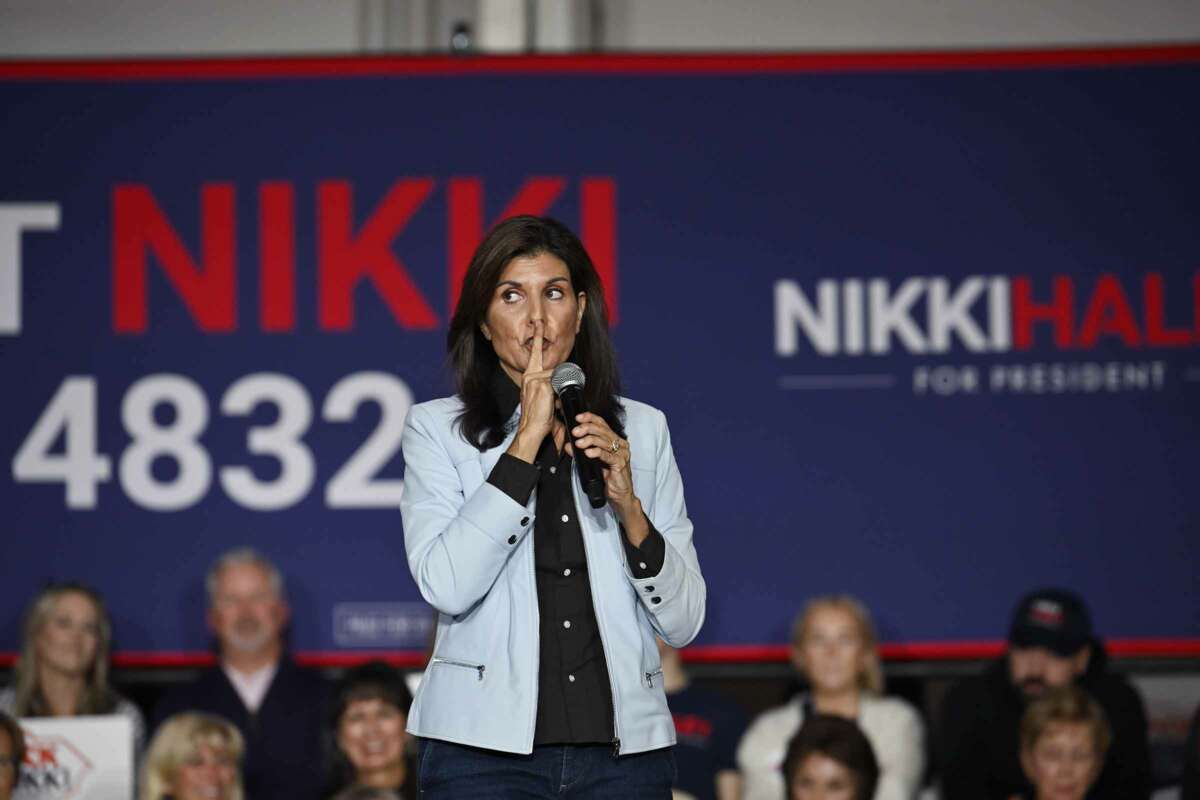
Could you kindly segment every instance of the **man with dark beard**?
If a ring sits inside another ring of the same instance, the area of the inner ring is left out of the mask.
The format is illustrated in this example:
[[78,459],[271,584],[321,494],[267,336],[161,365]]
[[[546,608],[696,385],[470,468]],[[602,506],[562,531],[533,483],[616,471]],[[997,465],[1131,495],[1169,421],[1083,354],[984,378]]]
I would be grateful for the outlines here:
[[1099,778],[1087,796],[1093,800],[1143,800],[1151,795],[1151,782],[1145,710],[1137,692],[1122,678],[1108,672],[1104,648],[1093,632],[1089,612],[1080,597],[1063,589],[1044,589],[1027,594],[1019,603],[1010,628],[1008,653],[987,668],[982,676],[965,679],[950,690],[945,699],[937,732],[941,771],[941,797],[945,800],[1006,800],[1029,795],[1032,789],[1022,772],[1019,755],[1019,724],[1026,704],[1049,689],[1074,684],[1085,690],[1101,705],[1112,727],[1113,739]]
[[246,740],[246,754],[243,772],[247,796],[256,800],[316,800],[322,780],[322,752],[320,736],[326,687],[320,676],[296,666],[285,654],[284,632],[290,616],[280,572],[268,559],[250,548],[238,548],[220,557],[208,573],[206,584],[209,604],[206,621],[217,642],[219,666],[205,672],[193,683],[170,690],[155,710],[155,725],[180,711],[201,711],[219,715],[236,725]]

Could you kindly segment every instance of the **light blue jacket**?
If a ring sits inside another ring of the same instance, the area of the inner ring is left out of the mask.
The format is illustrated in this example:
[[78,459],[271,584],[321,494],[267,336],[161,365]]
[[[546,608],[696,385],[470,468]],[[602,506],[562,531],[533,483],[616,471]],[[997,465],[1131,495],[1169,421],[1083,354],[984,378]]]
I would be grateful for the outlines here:
[[[539,611],[535,581],[533,536],[537,492],[525,507],[485,480],[514,437],[516,425],[503,443],[482,453],[464,440],[453,423],[462,408],[458,398],[445,398],[414,405],[407,417],[402,442],[406,471],[401,506],[408,565],[424,599],[439,611],[435,648],[408,717],[408,731],[415,735],[501,751],[531,753],[538,698]],[[663,690],[655,633],[676,648],[688,644],[697,634],[705,616],[706,590],[692,541],[692,531],[664,415],[648,405],[623,399],[635,490],[650,521],[666,540],[664,564],[657,577],[636,580],[627,567],[618,524],[609,506],[593,509],[580,498],[578,479],[571,482],[587,558],[594,606],[612,690],[617,746],[622,754],[647,751],[675,744],[675,730]]]

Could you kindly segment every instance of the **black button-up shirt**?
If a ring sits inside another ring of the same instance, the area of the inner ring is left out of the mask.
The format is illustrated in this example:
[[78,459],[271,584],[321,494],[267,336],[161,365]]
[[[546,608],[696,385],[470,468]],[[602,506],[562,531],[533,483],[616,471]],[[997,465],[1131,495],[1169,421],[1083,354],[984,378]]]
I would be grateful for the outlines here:
[[[502,455],[487,480],[524,506],[536,489],[536,517],[533,530],[535,573],[540,618],[539,689],[534,744],[608,743],[614,739],[612,698],[607,665],[592,600],[583,533],[577,518],[572,485],[572,456],[557,450],[552,436],[546,436],[532,465],[508,454]],[[633,547],[621,530],[629,568],[636,577],[652,577],[661,570],[665,554],[665,541],[651,524],[651,532],[640,548]],[[518,387],[501,372],[495,384],[496,397],[504,418],[509,418],[521,400]]]

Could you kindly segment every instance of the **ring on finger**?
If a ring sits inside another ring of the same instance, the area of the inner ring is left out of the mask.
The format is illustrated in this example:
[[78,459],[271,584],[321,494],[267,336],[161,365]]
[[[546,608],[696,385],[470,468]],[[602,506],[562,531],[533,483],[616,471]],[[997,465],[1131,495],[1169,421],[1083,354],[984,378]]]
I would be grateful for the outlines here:
[[611,443],[609,447],[609,453],[616,454],[620,449],[620,442],[618,439],[614,439]]

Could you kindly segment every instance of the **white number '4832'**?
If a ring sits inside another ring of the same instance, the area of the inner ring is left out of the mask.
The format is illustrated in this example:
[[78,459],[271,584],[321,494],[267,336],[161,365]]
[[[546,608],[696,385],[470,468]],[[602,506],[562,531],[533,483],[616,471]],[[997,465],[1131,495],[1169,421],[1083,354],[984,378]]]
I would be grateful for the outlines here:
[[[199,440],[209,422],[209,403],[201,387],[188,376],[159,374],[143,377],[128,388],[121,406],[122,423],[131,440],[118,461],[118,479],[126,494],[138,505],[156,511],[179,511],[193,506],[210,491],[213,469],[211,456]],[[227,417],[246,417],[265,404],[275,408],[274,422],[248,428],[245,448],[248,453],[273,459],[279,467],[277,476],[263,480],[247,465],[228,465],[217,470],[222,490],[238,504],[253,510],[281,510],[300,502],[311,490],[316,474],[316,459],[302,439],[311,426],[313,411],[307,388],[290,376],[277,373],[254,373],[232,383],[221,398],[220,412]],[[111,479],[112,467],[109,457],[98,452],[96,379],[92,376],[70,376],[65,378],[14,456],[11,469],[17,482],[62,482],[68,509],[92,509],[98,506],[97,484]],[[398,507],[403,481],[376,477],[399,449],[404,420],[414,398],[404,381],[383,372],[359,372],[344,377],[331,388],[321,409],[324,421],[351,422],[364,402],[377,403],[382,413],[375,429],[331,477],[325,487],[325,504],[332,508]],[[175,468],[156,475],[153,468],[158,459],[168,459]],[[169,421],[160,421],[155,410],[170,407]],[[54,444],[62,438],[62,452],[54,452]]]

